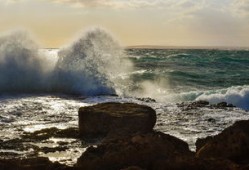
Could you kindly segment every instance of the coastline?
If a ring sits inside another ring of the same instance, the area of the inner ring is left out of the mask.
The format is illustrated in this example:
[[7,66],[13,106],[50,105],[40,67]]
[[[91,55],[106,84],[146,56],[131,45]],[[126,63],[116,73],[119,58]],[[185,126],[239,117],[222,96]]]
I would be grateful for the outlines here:
[[[197,140],[197,148],[196,152],[190,151],[187,143],[177,138],[162,132],[158,132],[154,130],[146,132],[138,132],[129,134],[121,135],[123,137],[117,137],[117,135],[109,135],[108,140],[101,140],[97,134],[94,140],[88,140],[88,142],[83,140],[88,149],[83,153],[77,164],[71,165],[70,166],[61,164],[57,162],[52,162],[47,159],[49,158],[41,158],[38,154],[40,152],[59,152],[70,148],[77,147],[82,141],[79,137],[79,133],[78,128],[70,128],[63,130],[52,128],[47,128],[43,130],[27,133],[21,137],[24,137],[22,139],[9,141],[1,141],[1,147],[15,147],[17,151],[24,147],[23,143],[39,141],[45,141],[51,137],[55,138],[76,139],[72,142],[65,140],[59,143],[57,147],[44,147],[38,148],[33,146],[29,149],[37,149],[36,155],[31,155],[22,158],[6,157],[6,159],[1,156],[0,165],[1,169],[16,169],[17,167],[20,169],[25,169],[27,165],[30,169],[43,168],[52,169],[56,167],[58,169],[90,169],[100,169],[99,165],[104,169],[118,169],[120,168],[110,167],[110,163],[116,164],[112,157],[108,158],[110,155],[114,154],[122,155],[126,153],[131,156],[120,158],[114,159],[119,162],[123,167],[122,160],[127,163],[128,166],[123,168],[135,167],[138,169],[145,169],[147,165],[135,164],[129,164],[124,160],[136,159],[139,163],[143,157],[143,162],[154,162],[153,170],[161,167],[173,169],[195,168],[199,169],[204,165],[208,167],[207,169],[215,169],[227,167],[231,169],[238,169],[247,167],[248,162],[241,164],[228,158],[219,158],[213,157],[212,152],[216,153],[215,150],[207,151],[211,157],[206,157],[206,154],[203,154],[203,149],[205,152],[205,145],[208,146],[211,144],[204,144],[210,142],[210,137],[208,137],[204,140]],[[179,106],[191,110],[201,107],[209,107],[221,109],[226,109],[233,108],[233,106],[223,103],[213,106],[209,105],[207,102],[195,102],[188,105],[183,104]],[[108,160],[103,160],[101,164],[96,162],[102,154],[108,154],[104,157]],[[172,146],[178,147],[178,145],[185,146],[176,150],[163,150],[168,147],[175,148]],[[131,148],[135,147],[136,152],[132,151],[128,154],[126,148]],[[78,163],[83,160],[86,159],[88,168],[84,168],[85,163]],[[234,125],[224,130],[222,133],[228,131],[227,129],[233,129]],[[248,144],[242,146],[242,150],[247,148]],[[156,158],[147,157],[146,154],[152,155]],[[165,158],[164,154],[169,155],[167,154],[171,153],[169,157]],[[100,155],[96,153],[103,148]],[[177,141],[181,143],[176,145],[173,143]],[[237,123],[237,126],[241,122],[249,122],[247,121],[241,121]],[[160,136],[165,136],[162,142]],[[172,154],[176,152],[183,153],[181,154]],[[228,138],[234,136],[232,135],[227,135]],[[112,107],[111,109],[115,110],[118,108]],[[151,149],[146,152],[146,148],[150,148]],[[167,143],[168,140],[172,142],[171,144]],[[163,147],[160,150],[157,146]],[[212,140],[217,140],[215,136]],[[93,155],[88,158],[88,154]],[[171,164],[166,163],[170,160]],[[243,133],[245,129],[241,128]],[[143,154],[139,156],[135,154]],[[232,148],[233,147],[231,142],[230,144]],[[118,149],[112,150],[117,147]],[[210,119],[209,121],[215,121]],[[242,140],[247,140],[243,138]]]

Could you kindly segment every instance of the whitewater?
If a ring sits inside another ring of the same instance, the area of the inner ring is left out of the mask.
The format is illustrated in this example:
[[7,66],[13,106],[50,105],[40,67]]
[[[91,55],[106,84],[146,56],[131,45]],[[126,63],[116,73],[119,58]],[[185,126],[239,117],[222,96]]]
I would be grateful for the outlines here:
[[[122,48],[112,34],[103,29],[94,28],[86,31],[72,42],[62,48],[54,49],[41,49],[28,32],[18,31],[5,34],[0,37],[0,139],[6,141],[18,138],[24,133],[52,127],[63,129],[70,127],[77,127],[78,119],[77,112],[79,107],[105,102],[133,102],[150,106],[157,111],[157,123],[155,129],[178,137],[189,143],[191,150],[195,149],[194,144],[197,138],[213,135],[218,133],[238,120],[248,119],[249,99],[249,50],[219,49],[162,49]],[[74,162],[84,151],[86,147],[79,141],[69,141],[74,144],[74,148],[60,153],[39,153],[43,156],[47,156],[52,160]],[[237,107],[229,108],[219,108],[203,107],[187,110],[186,107],[189,103],[204,100],[214,104],[226,102]],[[0,147],[0,156],[8,154],[19,156],[32,153],[32,150],[15,151]],[[42,143],[32,143],[32,145],[52,147],[61,141],[67,140],[54,138]]]

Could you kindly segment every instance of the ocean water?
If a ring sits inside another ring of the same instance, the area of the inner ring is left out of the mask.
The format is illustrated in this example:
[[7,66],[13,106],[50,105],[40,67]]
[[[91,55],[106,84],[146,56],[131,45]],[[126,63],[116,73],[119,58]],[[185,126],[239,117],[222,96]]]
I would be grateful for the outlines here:
[[[123,49],[111,34],[101,29],[93,29],[88,31],[67,46],[59,49],[41,49],[27,33],[15,32],[0,37],[0,139],[4,141],[20,138],[23,133],[54,127],[62,129],[70,127],[77,127],[78,118],[77,113],[79,107],[92,105],[98,103],[114,101],[119,102],[133,102],[148,105],[155,109],[157,113],[156,129],[180,138],[187,142],[193,151],[195,147],[195,140],[199,138],[217,134],[238,120],[248,119],[249,99],[249,50],[222,49]],[[73,149],[57,153],[39,153],[53,160],[75,162],[86,148],[78,142],[77,146]],[[237,108],[215,108],[205,107],[190,109],[185,108],[189,103],[200,100],[208,100],[212,105],[223,101],[233,104]],[[31,150],[16,151],[6,148],[0,148],[0,158],[9,153],[22,155],[33,151]],[[52,139],[31,144],[38,146],[44,145],[49,146],[65,139]],[[156,102],[143,100],[140,98],[153,98]],[[178,106],[184,101],[183,107]]]
[[[230,103],[245,110],[249,109],[249,80],[248,76],[249,68],[249,50],[233,50],[191,49],[131,49],[127,51],[131,57],[137,71],[132,77],[135,83],[139,86],[146,81],[157,84],[158,88],[153,90],[163,99],[165,96],[168,101],[174,101],[176,102],[185,101],[206,100],[212,103],[225,102]],[[167,99],[167,95],[171,97]]]

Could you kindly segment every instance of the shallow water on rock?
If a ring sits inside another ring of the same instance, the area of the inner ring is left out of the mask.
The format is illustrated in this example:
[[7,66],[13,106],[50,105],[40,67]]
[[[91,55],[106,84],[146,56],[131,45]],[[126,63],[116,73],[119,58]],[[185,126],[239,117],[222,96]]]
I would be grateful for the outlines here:
[[[155,129],[182,139],[188,143],[191,150],[195,150],[195,140],[199,138],[217,134],[237,120],[248,119],[249,115],[248,112],[235,108],[216,108],[204,107],[188,108],[186,103],[180,106],[174,103],[161,103],[150,100],[144,100],[133,98],[129,98],[108,96],[104,96],[88,98],[80,98],[68,96],[34,95],[36,96],[27,95],[17,96],[0,96],[0,158],[22,157],[29,156],[41,156],[48,157],[53,161],[58,161],[65,164],[70,165],[74,164],[79,156],[80,156],[90,144],[76,138],[52,135],[57,134],[60,130],[72,128],[77,129],[78,123],[78,108],[104,102],[134,102],[140,104],[144,104],[149,106],[156,110],[157,114],[157,121]],[[35,137],[33,136],[38,130],[42,130]]]

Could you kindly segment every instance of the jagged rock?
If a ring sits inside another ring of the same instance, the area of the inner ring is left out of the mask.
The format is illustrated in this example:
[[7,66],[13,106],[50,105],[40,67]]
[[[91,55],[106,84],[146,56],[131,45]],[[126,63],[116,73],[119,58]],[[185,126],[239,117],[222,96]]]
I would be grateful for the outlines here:
[[225,102],[221,102],[216,105],[218,107],[227,107],[227,103]]
[[196,101],[191,104],[191,106],[196,107],[203,107],[209,105],[209,102],[207,101],[199,100],[201,101]]
[[213,107],[223,109],[229,107],[236,107],[234,105],[230,104],[229,104],[226,102],[222,102],[218,103],[214,105],[211,106]]
[[156,100],[152,98],[146,97],[148,98],[137,98],[138,100],[149,103],[152,102],[156,102]]
[[165,159],[171,159],[178,156],[191,156],[195,155],[189,150],[187,143],[175,137],[159,132],[154,132],[146,134],[134,135],[121,139],[115,139],[101,144],[96,147],[89,147],[82,155],[77,162],[77,167],[84,169],[92,169],[90,170],[103,169],[114,170],[123,169],[132,166],[136,166],[142,169],[150,169],[158,160]]
[[244,121],[239,121],[230,127],[229,127],[219,134],[215,136],[206,138],[207,139],[201,140],[197,140],[197,151],[196,156],[202,158],[221,158],[228,159],[235,162],[239,164],[249,164],[249,120],[242,120]]
[[204,101],[200,100],[201,101],[196,101],[189,104],[187,106],[185,109],[186,110],[190,110],[195,109],[201,107],[205,107],[209,105],[209,102],[208,101]]
[[144,133],[152,131],[154,126],[156,122],[156,115],[155,111],[151,108],[147,106],[130,103],[103,103],[92,106],[86,107],[81,107],[79,110],[79,128],[80,136],[84,138],[88,138],[105,136],[108,134],[116,134],[125,135],[133,133],[142,132]]
[[177,103],[177,105],[180,109],[181,107],[183,111],[195,110],[196,109],[205,107],[211,109],[225,109],[237,107],[232,104],[229,104],[225,102],[221,102],[216,104],[211,104],[207,101],[203,101],[201,100],[199,101],[192,102],[188,103],[188,102]]

